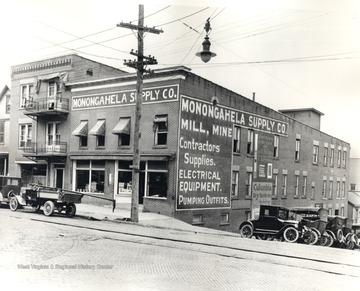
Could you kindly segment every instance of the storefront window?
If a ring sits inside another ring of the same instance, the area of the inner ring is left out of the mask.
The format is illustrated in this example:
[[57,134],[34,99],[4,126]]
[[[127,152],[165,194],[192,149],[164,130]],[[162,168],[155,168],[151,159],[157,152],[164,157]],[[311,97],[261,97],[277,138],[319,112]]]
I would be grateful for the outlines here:
[[80,160],[76,162],[76,190],[81,192],[100,193],[104,193],[105,175],[105,161],[95,161],[97,160],[91,161],[92,160],[82,161]]
[[[167,197],[168,177],[167,162],[163,161],[145,161],[140,163],[140,179],[139,192],[141,196],[154,197]],[[119,161],[118,182],[118,194],[127,196],[131,194],[132,188],[132,161]],[[139,197],[139,201],[142,201],[142,197]]]

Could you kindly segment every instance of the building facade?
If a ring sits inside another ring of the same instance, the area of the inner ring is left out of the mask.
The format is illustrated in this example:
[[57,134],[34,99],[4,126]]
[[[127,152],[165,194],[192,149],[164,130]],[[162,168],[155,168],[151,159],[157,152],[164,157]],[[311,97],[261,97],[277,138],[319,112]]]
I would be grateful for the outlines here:
[[11,91],[6,84],[2,90],[1,89],[0,96],[0,175],[7,175],[8,173],[9,150],[10,134],[10,103]]
[[[320,131],[320,112],[312,108],[293,111],[278,112],[253,101],[194,74],[187,67],[176,67],[156,71],[144,79],[142,102],[140,152],[141,156],[139,192],[139,202],[144,210],[171,216],[195,225],[231,231],[236,231],[243,220],[257,215],[260,204],[270,204],[286,206],[322,206],[329,209],[330,214],[346,215],[347,210],[348,168],[350,147],[348,143]],[[82,79],[74,76],[62,82],[64,87],[63,97],[69,99],[64,113],[56,103],[49,105],[49,98],[44,108],[25,106],[23,114],[19,119],[19,138],[15,146],[17,153],[14,163],[19,170],[19,165],[32,169],[32,180],[36,180],[39,169],[44,168],[42,180],[44,184],[130,202],[132,189],[132,169],[135,115],[136,87],[137,75],[110,71],[110,77]],[[18,74],[12,84],[12,92],[17,92],[18,105],[21,109],[21,83],[37,76],[30,76]],[[22,125],[35,120],[37,128],[29,145]],[[41,95],[34,95],[34,104],[40,104]],[[49,72],[41,80],[48,80],[54,72]],[[294,118],[293,113],[302,116],[301,122]],[[57,107],[57,114],[49,114]],[[28,174],[22,168],[21,175]],[[66,148],[62,143],[65,136]],[[60,84],[63,77],[59,74]],[[21,70],[21,66],[12,70]],[[307,121],[306,115],[312,117]],[[58,70],[61,74],[66,70]]]

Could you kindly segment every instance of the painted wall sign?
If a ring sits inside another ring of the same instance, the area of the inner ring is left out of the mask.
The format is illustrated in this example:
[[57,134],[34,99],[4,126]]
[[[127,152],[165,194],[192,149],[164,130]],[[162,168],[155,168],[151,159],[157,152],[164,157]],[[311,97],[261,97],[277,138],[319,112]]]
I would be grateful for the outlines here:
[[185,96],[181,96],[180,100],[178,166],[178,173],[177,198],[176,210],[226,208],[230,208],[231,186],[231,172],[232,154],[233,128],[235,124],[244,127],[255,128],[258,130],[287,135],[288,124],[280,121],[267,118],[225,107]]
[[[126,90],[122,91],[119,91],[103,93],[87,95],[77,96],[73,96],[72,101],[72,110],[77,110],[107,107],[121,106],[135,104],[136,100],[136,90]],[[172,85],[168,86],[149,88],[144,88],[142,93],[143,99],[143,103],[165,102],[178,100],[178,85]]]

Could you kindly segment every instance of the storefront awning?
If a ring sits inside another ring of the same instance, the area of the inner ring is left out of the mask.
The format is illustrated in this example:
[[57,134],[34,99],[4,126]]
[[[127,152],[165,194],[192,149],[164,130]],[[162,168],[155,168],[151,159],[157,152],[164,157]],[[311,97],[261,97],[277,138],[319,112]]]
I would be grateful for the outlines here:
[[89,134],[94,135],[102,136],[105,135],[105,120],[98,120],[94,127],[90,130]]
[[87,136],[88,130],[88,122],[86,121],[81,121],[81,123],[79,125],[72,133],[74,136]]
[[123,118],[119,120],[119,121],[115,127],[112,131],[113,134],[130,134],[130,118]]

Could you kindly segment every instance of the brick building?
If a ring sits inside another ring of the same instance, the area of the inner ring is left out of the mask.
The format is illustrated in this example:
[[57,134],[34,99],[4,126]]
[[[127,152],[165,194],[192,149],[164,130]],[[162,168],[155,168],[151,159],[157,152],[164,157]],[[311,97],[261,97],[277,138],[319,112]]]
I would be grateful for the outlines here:
[[[172,216],[187,222],[207,227],[233,231],[238,229],[240,222],[257,213],[261,203],[288,206],[322,206],[328,208],[331,214],[345,215],[347,211],[348,165],[350,150],[348,143],[320,131],[320,118],[322,113],[312,108],[296,110],[275,111],[192,73],[186,66],[158,70],[144,78],[140,149],[141,153],[139,201],[144,210]],[[123,201],[130,201],[132,185],[132,169],[135,111],[136,74],[125,73],[108,68],[109,76],[88,76],[88,64],[79,68],[73,63],[66,68],[73,70],[72,75],[62,68],[55,71],[24,73],[25,65],[14,67],[12,87],[18,108],[22,108],[22,85],[29,81],[40,80],[41,86],[29,104],[25,106],[20,116],[10,117],[19,129],[19,138],[13,146],[16,150],[13,171],[35,180],[42,174],[43,184],[84,192],[89,192]],[[56,86],[64,86],[61,102],[57,103],[41,96],[48,92],[53,75],[59,80]],[[31,143],[26,138],[24,125],[36,122],[36,132],[31,128]]]
[[1,89],[0,96],[0,175],[7,175],[8,171],[9,148],[10,136],[10,121],[9,123],[10,115],[10,101],[11,91],[6,84],[2,90]]

